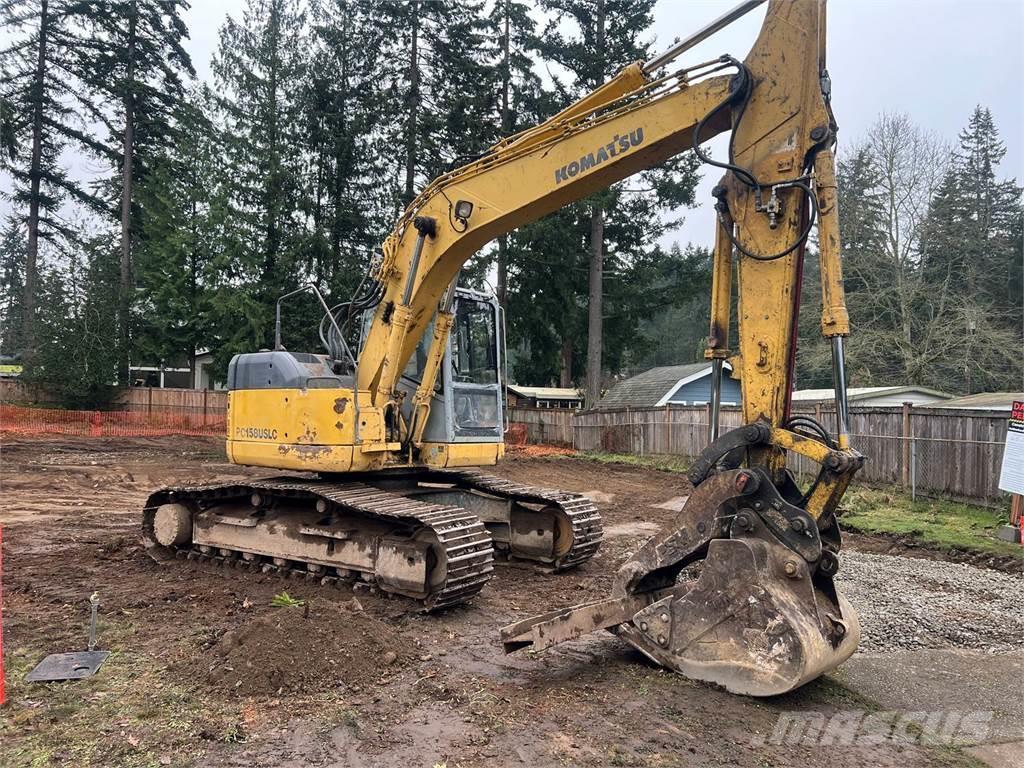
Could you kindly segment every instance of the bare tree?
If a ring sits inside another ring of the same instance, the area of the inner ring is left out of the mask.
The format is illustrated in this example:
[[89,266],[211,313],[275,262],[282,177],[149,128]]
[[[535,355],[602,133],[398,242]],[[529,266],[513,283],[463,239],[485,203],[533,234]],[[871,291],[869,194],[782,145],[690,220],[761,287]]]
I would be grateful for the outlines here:
[[906,114],[881,114],[861,145],[853,147],[852,155],[866,157],[872,169],[872,187],[847,193],[873,196],[872,224],[875,236],[865,240],[857,250],[847,252],[846,271],[851,286],[850,309],[857,332],[851,341],[851,368],[855,377],[867,382],[899,379],[905,382],[919,382],[926,378],[929,365],[949,352],[956,343],[951,325],[955,309],[954,286],[927,284],[921,271],[923,239],[930,203],[947,172],[952,147],[936,135],[915,125]]

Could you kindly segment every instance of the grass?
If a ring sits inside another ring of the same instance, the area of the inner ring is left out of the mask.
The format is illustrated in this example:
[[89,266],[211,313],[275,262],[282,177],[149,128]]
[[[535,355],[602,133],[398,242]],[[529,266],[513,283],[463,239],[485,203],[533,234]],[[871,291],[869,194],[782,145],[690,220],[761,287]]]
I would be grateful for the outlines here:
[[[842,526],[846,529],[865,534],[906,537],[927,547],[945,551],[962,550],[991,555],[1024,557],[1024,551],[1019,545],[996,538],[996,529],[1007,521],[1006,512],[954,501],[921,499],[913,502],[909,495],[888,490],[855,486],[844,497],[842,506],[846,510],[841,519]],[[684,474],[691,464],[686,457],[659,454],[642,456],[607,452],[591,451],[558,458],[589,461],[605,464],[619,464]]]
[[285,591],[275,595],[274,596],[271,601],[271,606],[276,607],[298,608],[305,606],[305,600],[294,598]]
[[848,490],[841,505],[845,511],[840,519],[843,528],[861,533],[907,537],[923,545],[940,550],[964,550],[1002,556],[1021,556],[1024,551],[1019,545],[996,539],[996,529],[1006,521],[1006,514],[997,510],[946,500],[911,500],[910,496],[890,491],[861,487]]
[[237,707],[199,697],[186,681],[169,674],[161,660],[132,649],[133,626],[113,621],[103,635],[104,645],[114,652],[96,676],[74,682],[39,684],[26,683],[23,676],[40,660],[41,652],[25,647],[6,652],[8,701],[0,711],[0,764],[7,768],[31,768],[60,764],[82,766],[117,766],[145,768],[189,763],[202,751],[200,734],[206,732],[227,739],[239,728]]

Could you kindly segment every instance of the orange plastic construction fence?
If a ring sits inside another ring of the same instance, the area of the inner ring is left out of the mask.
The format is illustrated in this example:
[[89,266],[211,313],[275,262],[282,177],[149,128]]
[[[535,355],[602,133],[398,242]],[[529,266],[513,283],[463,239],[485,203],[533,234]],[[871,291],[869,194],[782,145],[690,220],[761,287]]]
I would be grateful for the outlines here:
[[226,415],[219,413],[163,410],[155,411],[91,411],[0,405],[0,431],[19,434],[61,434],[81,436],[114,437],[175,435],[225,435]]
[[5,701],[5,677],[3,657],[3,640],[2,617],[2,586],[3,582],[2,577],[2,565],[3,561],[2,546],[2,527],[0,527],[0,705],[3,705]]

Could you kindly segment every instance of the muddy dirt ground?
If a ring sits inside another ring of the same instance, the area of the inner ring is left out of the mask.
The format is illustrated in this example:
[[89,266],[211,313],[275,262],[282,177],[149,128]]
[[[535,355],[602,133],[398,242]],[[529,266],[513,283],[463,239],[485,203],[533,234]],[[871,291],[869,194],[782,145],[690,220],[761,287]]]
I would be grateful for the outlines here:
[[[182,561],[160,566],[144,553],[138,541],[138,511],[149,492],[160,485],[264,474],[224,463],[220,442],[193,438],[127,439],[4,439],[0,455],[0,522],[3,526],[4,645],[8,702],[0,711],[0,766],[56,765],[347,766],[677,766],[927,766],[973,764],[967,755],[947,747],[889,743],[843,747],[757,745],[772,732],[780,712],[870,709],[874,706],[848,686],[841,670],[784,697],[761,701],[739,698],[659,669],[610,634],[596,634],[538,656],[502,654],[497,627],[545,610],[607,595],[616,566],[673,513],[662,505],[689,492],[684,475],[573,459],[512,457],[494,471],[515,480],[588,493],[600,505],[607,536],[598,556],[575,572],[550,577],[507,563],[471,605],[425,617],[409,602]],[[84,682],[51,685],[27,685],[23,675],[46,654],[84,648],[89,595],[95,590],[102,600],[99,646],[114,652],[100,674]],[[270,601],[284,591],[305,606],[274,607]]]

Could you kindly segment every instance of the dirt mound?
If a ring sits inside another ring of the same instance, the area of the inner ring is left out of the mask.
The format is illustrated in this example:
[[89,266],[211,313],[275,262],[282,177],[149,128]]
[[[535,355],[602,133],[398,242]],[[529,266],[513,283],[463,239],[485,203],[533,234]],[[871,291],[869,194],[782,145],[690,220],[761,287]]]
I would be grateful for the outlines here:
[[277,607],[216,638],[190,660],[188,674],[221,691],[253,696],[335,689],[340,686],[355,690],[392,675],[414,658],[416,648],[392,626],[364,613],[356,600],[337,603],[315,598],[307,607]]

